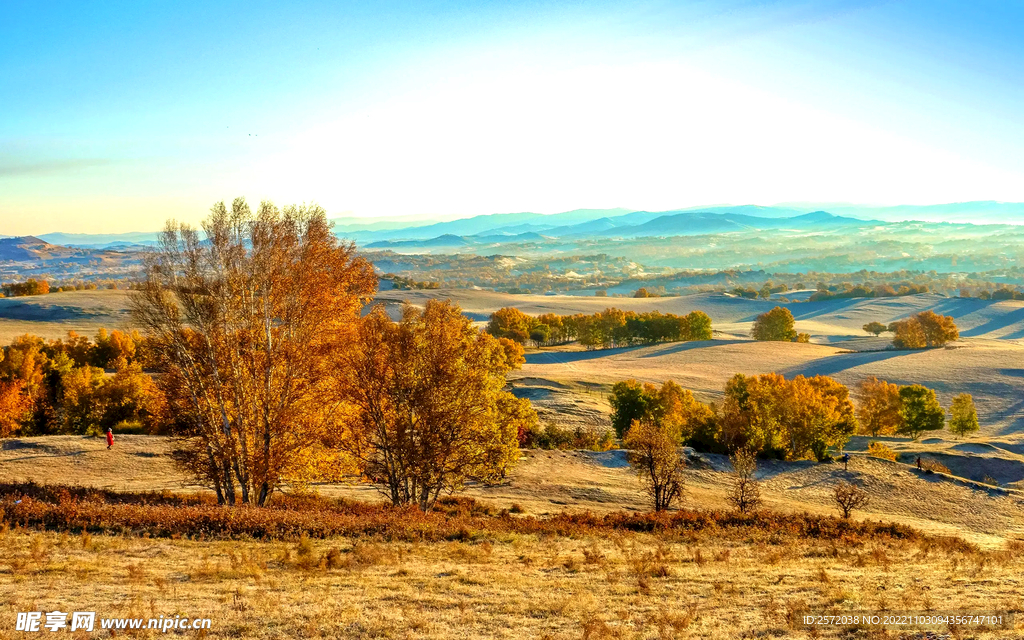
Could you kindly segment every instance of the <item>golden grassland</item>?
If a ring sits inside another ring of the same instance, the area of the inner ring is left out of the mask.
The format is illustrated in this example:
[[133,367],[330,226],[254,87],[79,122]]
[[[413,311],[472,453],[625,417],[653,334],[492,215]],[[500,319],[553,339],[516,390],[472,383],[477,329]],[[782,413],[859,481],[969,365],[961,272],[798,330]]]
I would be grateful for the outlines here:
[[[98,617],[152,618],[179,614],[212,619],[208,638],[661,638],[816,637],[793,624],[795,614],[806,609],[847,613],[859,610],[1022,610],[1024,549],[1018,544],[991,552],[941,539],[904,540],[880,539],[848,544],[800,539],[768,533],[656,534],[615,532],[597,537],[504,534],[467,541],[423,543],[342,538],[269,542],[177,540],[26,531],[4,527],[0,533],[0,619],[9,631],[18,611],[96,611]],[[1019,630],[983,632],[946,629],[950,637],[1017,638]],[[863,629],[846,637],[919,637]],[[143,629],[135,637],[157,637],[160,633]]]

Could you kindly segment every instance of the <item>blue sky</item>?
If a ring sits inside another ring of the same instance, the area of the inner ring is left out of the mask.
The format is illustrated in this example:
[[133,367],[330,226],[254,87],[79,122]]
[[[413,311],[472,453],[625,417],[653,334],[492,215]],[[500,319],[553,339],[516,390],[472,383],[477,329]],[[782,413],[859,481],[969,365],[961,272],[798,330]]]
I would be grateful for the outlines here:
[[1024,2],[678,2],[674,3],[424,2],[409,3],[257,2],[7,3],[0,14],[0,234],[150,230],[169,218],[199,221],[214,201],[244,195],[252,201],[319,202],[333,215],[450,217],[505,211],[553,212],[579,207],[668,208],[706,204],[817,201],[880,204],[923,204],[983,199],[1024,202]]

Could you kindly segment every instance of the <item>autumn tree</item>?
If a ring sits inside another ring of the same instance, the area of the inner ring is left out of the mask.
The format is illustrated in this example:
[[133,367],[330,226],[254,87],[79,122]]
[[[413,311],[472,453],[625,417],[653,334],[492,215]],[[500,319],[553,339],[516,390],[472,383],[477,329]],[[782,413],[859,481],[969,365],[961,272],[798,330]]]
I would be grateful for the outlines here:
[[862,329],[867,333],[873,334],[877,337],[883,332],[887,331],[887,326],[877,321],[874,321],[863,325]]
[[890,323],[888,330],[894,333],[893,346],[899,349],[922,349],[928,347],[938,347],[959,339],[959,332],[952,317],[939,315],[930,310],[926,310],[906,319]]
[[265,201],[254,214],[241,197],[229,209],[222,203],[215,205],[199,231],[187,225],[169,222],[155,250],[145,256],[142,278],[130,297],[133,318],[151,340],[160,373],[159,383],[177,420],[177,433],[191,454],[183,457],[193,477],[212,484],[220,503],[234,504],[238,490],[244,503],[266,504],[290,469],[303,468],[302,460],[341,418],[340,403],[330,401],[340,387],[336,356],[350,348],[353,327],[365,302],[372,296],[377,282],[370,264],[355,255],[355,246],[337,241],[322,207],[310,206],[278,208]]
[[939,347],[959,339],[959,331],[952,316],[942,316],[930,310],[924,310],[915,316],[920,325],[925,336],[927,347]]
[[794,317],[788,308],[778,306],[769,311],[761,314],[756,318],[751,331],[751,335],[755,340],[768,341],[794,341],[798,335],[794,327]]
[[850,482],[842,481],[833,487],[832,499],[844,519],[849,519],[853,511],[865,507],[869,504],[869,495],[864,489]]
[[679,434],[664,422],[659,423],[651,418],[633,421],[623,441],[627,449],[627,458],[651,498],[656,511],[665,511],[682,496],[684,463],[679,442]]
[[348,373],[343,395],[352,413],[336,439],[336,446],[355,461],[360,474],[377,485],[394,504],[415,504],[426,511],[442,493],[454,491],[471,479],[489,482],[501,477],[518,458],[518,433],[536,428],[537,416],[527,400],[517,398],[505,389],[507,373],[522,363],[522,348],[510,340],[500,340],[477,330],[454,303],[430,300],[423,311],[407,306],[399,323],[389,319],[383,307],[377,307],[359,323],[359,348],[343,353],[341,369]]
[[799,376],[790,381],[775,372],[749,377],[737,373],[727,384],[721,411],[721,439],[730,448],[749,448],[766,456],[796,459],[812,457],[822,461],[830,447],[840,448],[845,444],[856,427],[855,413],[846,388],[835,380],[822,376],[810,378]]
[[92,364],[103,369],[112,369],[120,358],[130,362],[135,360],[138,346],[142,341],[141,335],[137,331],[127,332],[116,330],[109,332],[104,328],[100,328],[95,339],[95,345],[92,350]]
[[899,392],[899,386],[871,376],[863,380],[859,385],[860,401],[857,414],[863,433],[876,437],[882,435],[894,435],[900,427],[902,419],[900,412],[901,402]]
[[671,381],[666,381],[658,392],[655,415],[679,436],[681,443],[703,451],[718,453],[725,453],[725,448],[719,437],[720,429],[717,415],[713,406],[698,401],[690,391],[681,389],[677,384]]
[[[30,418],[32,405],[29,397],[24,391],[24,383],[18,379],[0,379],[0,438],[10,437],[16,434],[24,423]],[[0,348],[0,365],[5,359],[5,351]],[[0,371],[4,370],[0,366]]]
[[945,413],[936,398],[934,391],[916,383],[915,385],[904,386],[899,388],[901,424],[896,433],[909,436],[915,441],[926,431],[933,431],[942,429],[945,422]]
[[732,465],[732,488],[727,499],[740,513],[746,514],[757,510],[762,502],[759,483],[756,478],[757,463],[756,452],[746,448],[742,448],[735,451],[730,457]]
[[497,338],[507,338],[523,344],[529,339],[531,331],[538,321],[514,307],[504,307],[493,313],[487,326],[488,333]]
[[31,417],[32,403],[30,398],[24,391],[23,384],[19,381],[0,381],[0,438],[11,437],[18,434],[23,425],[29,421]]
[[542,314],[536,318],[538,323],[544,325],[548,328],[548,333],[547,342],[556,343],[563,343],[576,338],[576,333],[569,320],[571,316],[562,316],[552,313],[547,314]]
[[965,393],[961,393],[954,398],[949,410],[949,430],[958,437],[962,437],[968,434],[979,430],[979,423],[977,414],[971,394]]
[[889,324],[888,329],[893,334],[892,345],[898,349],[924,349],[927,345],[927,339],[920,323],[914,317],[902,320],[893,322]]
[[160,432],[168,423],[167,407],[163,394],[153,378],[143,372],[140,363],[128,361],[122,356],[112,363],[116,373],[102,384],[97,391],[97,403],[100,409],[98,424],[100,431],[120,425],[129,424],[140,426],[148,433],[153,434]]

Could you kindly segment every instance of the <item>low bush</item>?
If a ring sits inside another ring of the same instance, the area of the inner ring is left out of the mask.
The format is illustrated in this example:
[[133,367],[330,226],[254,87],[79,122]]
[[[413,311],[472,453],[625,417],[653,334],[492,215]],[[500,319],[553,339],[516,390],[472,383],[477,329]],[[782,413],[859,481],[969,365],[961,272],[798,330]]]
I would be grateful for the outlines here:
[[869,443],[868,448],[868,456],[893,461],[895,462],[898,458],[898,454],[886,445],[883,443],[874,441]]
[[417,508],[344,501],[308,496],[297,499],[278,495],[272,507],[223,507],[204,497],[149,493],[120,493],[71,487],[43,487],[32,484],[0,484],[0,522],[12,526],[89,535],[99,533],[173,538],[214,539],[254,538],[301,541],[306,538],[349,537],[370,537],[391,541],[416,541],[468,540],[510,534],[578,536],[608,534],[619,531],[693,535],[702,533],[719,537],[730,534],[741,539],[769,536],[843,541],[851,545],[879,539],[912,541],[930,539],[914,529],[897,523],[861,522],[808,514],[782,514],[766,511],[749,514],[707,510],[685,510],[645,513],[565,513],[543,518],[498,511],[466,497],[440,499],[432,510],[424,512]]
[[520,434],[520,446],[529,449],[583,449],[597,451],[606,451],[614,447],[615,443],[614,434],[606,430],[602,431],[577,426],[573,428],[563,427],[553,422],[548,422],[533,429],[524,429]]
[[921,462],[921,467],[926,471],[930,471],[934,473],[943,473],[953,475],[950,469],[938,461],[932,458],[926,458],[922,457]]

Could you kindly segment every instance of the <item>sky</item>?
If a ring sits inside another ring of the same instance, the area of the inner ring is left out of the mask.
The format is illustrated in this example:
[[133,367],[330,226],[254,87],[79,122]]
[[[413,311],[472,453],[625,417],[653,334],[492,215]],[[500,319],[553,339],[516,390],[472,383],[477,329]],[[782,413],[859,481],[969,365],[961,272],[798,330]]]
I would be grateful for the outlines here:
[[816,202],[898,205],[989,200],[1024,202],[1024,0],[910,1],[497,2],[192,2],[15,2],[0,6],[0,234],[105,233],[158,230],[170,218],[197,224],[215,202],[241,196],[284,204],[317,202],[333,216],[453,218],[486,213],[616,207],[656,210],[702,205]]

